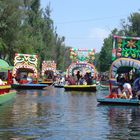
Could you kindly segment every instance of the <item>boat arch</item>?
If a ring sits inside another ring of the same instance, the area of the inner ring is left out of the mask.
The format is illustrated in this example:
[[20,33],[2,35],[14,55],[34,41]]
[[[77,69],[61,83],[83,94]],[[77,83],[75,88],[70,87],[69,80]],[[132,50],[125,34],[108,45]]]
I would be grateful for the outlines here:
[[133,59],[129,58],[120,58],[116,60],[112,63],[110,70],[110,79],[115,79],[117,73],[120,68],[123,67],[125,72],[126,71],[128,70],[128,71],[134,68],[138,70],[140,70],[140,61],[138,60]]
[[35,78],[39,77],[38,76],[38,72],[37,67],[38,56],[36,55],[24,54],[20,54],[16,53],[15,55],[14,62],[14,67],[12,72],[12,76],[15,77],[16,77],[18,72],[23,72],[21,71],[26,72],[31,72],[33,73]]
[[90,72],[91,73],[91,77],[92,75],[94,79],[96,76],[96,69],[94,65],[89,63],[73,63],[68,67],[67,72],[67,74],[71,76],[74,74],[74,71],[78,70],[82,71],[82,73]]

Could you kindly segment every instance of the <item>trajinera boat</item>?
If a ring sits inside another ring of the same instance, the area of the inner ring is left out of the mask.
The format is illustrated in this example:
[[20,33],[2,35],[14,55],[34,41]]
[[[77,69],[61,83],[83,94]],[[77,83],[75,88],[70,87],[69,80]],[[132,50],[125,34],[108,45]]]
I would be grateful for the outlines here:
[[38,62],[36,61],[38,61],[38,57],[37,55],[25,54],[20,54],[16,53],[15,55],[14,62],[14,67],[12,72],[13,80],[12,88],[19,89],[42,89],[48,86],[47,84],[43,84],[43,85],[38,83],[38,76],[39,78],[37,67]]
[[[108,104],[125,104],[140,105],[140,99],[139,101],[140,91],[139,93],[140,89],[140,67],[140,38],[136,37],[115,36],[113,36],[113,37],[113,41],[112,60],[114,61],[111,66],[110,68],[109,83],[110,81],[109,95],[105,97],[99,98],[97,98],[97,101],[101,103]],[[132,88],[132,97],[128,99],[120,98],[117,92],[116,96],[113,95],[115,90],[114,88],[113,90],[113,85],[117,83],[119,87],[120,86],[123,86],[120,84],[123,84],[123,76],[126,76],[127,80],[131,84]],[[138,80],[139,82],[137,82]]]
[[54,82],[54,77],[56,74],[56,63],[53,61],[43,61],[42,66],[42,70],[41,74],[42,78],[42,82],[39,83],[44,84],[52,85]]
[[14,98],[16,94],[16,91],[14,90],[10,90],[11,88],[11,83],[12,79],[11,72],[12,67],[9,66],[7,62],[1,59],[0,60],[0,104],[2,104]]
[[66,72],[66,79],[65,77],[66,85],[65,83],[64,87],[66,91],[70,90],[83,91],[96,91],[96,70],[94,64],[94,55],[95,51],[94,49],[90,50],[86,49],[70,49],[70,58],[72,59],[72,63],[71,64],[68,68]]

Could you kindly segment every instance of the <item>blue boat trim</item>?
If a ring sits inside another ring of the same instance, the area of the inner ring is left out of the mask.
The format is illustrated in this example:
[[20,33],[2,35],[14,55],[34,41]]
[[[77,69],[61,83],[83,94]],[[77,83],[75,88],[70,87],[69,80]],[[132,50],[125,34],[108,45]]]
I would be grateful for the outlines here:
[[108,98],[98,98],[97,101],[101,103],[108,104],[112,103],[113,104],[129,104],[140,105],[140,100],[136,99],[126,99],[114,98],[116,99]]
[[47,85],[49,84],[12,84],[12,86],[11,84],[12,88],[19,89],[42,89],[49,86]]

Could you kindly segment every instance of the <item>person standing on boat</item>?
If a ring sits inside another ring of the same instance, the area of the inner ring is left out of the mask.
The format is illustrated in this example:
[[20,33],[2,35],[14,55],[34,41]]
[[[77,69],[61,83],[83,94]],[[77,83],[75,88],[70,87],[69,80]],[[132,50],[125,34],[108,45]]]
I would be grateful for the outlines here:
[[81,78],[80,71],[77,71],[76,77],[77,75],[77,81],[76,82],[78,86],[79,83],[79,79]]

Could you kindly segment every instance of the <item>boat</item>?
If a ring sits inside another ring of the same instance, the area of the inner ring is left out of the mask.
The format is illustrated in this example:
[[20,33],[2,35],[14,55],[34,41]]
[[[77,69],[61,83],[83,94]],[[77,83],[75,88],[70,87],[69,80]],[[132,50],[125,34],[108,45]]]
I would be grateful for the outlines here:
[[[134,96],[135,95],[137,95],[135,88],[135,83],[138,83],[136,82],[135,82],[140,75],[138,75],[140,72],[140,63],[139,59],[140,53],[139,47],[140,49],[140,38],[138,37],[133,37],[117,36],[113,36],[114,39],[113,44],[112,57],[113,63],[111,64],[109,78],[109,84],[110,82],[109,91],[109,95],[105,97],[99,98],[97,98],[97,101],[102,104],[117,104],[115,105],[121,104],[125,104],[140,105],[140,101],[137,96]],[[127,80],[128,79],[133,82],[130,83],[134,86],[132,87],[133,95],[134,97],[133,97],[130,99],[123,99],[117,96],[118,97],[109,98],[112,96],[110,96],[113,92],[114,86],[113,88],[114,83],[117,83],[118,85],[123,84],[121,79],[124,79],[121,77],[122,75],[127,76]],[[140,88],[140,84],[138,87]],[[140,90],[139,88],[138,90]]]
[[[1,105],[11,100],[15,97],[16,93],[16,92],[15,90],[11,90],[11,84],[10,86],[11,82],[11,71],[12,67],[10,67],[8,63],[5,61],[1,59],[0,60],[0,76],[1,76],[0,78],[2,78],[3,75],[3,80],[0,79],[1,80],[0,87],[0,105]],[[8,76],[8,77],[6,76],[7,74]],[[9,80],[6,80],[7,79]]]
[[17,89],[44,89],[42,88],[49,86],[46,84],[42,85],[38,83],[38,76],[39,78],[38,73],[37,66],[38,56],[36,55],[26,54],[22,54],[16,53],[15,56],[14,61],[14,65],[12,73],[13,79],[13,83],[11,84],[12,88]]
[[[67,90],[86,91],[96,91],[96,80],[95,82],[96,74],[96,70],[94,64],[93,66],[94,59],[94,55],[95,51],[94,49],[90,50],[86,49],[71,49],[70,52],[70,58],[72,59],[72,63],[71,64],[68,68],[66,72],[66,76],[64,88],[67,92]],[[76,82],[75,78],[75,76],[77,80],[78,79]]]
[[43,89],[47,87],[49,85],[45,84],[34,84],[30,83],[32,84],[12,84],[12,87],[15,89]]
[[92,85],[65,85],[64,87],[66,91],[96,91],[96,84]]
[[54,83],[54,87],[59,88],[64,88],[64,84],[60,84]]
[[42,64],[42,72],[41,73],[42,77],[43,77],[41,82],[39,83],[41,84],[45,84],[52,85],[54,82],[54,76],[56,73],[56,63],[53,61],[43,61]]
[[122,104],[127,105],[140,105],[140,100],[138,99],[128,99],[114,98],[116,99],[108,98],[100,98],[96,100],[99,101],[97,102],[104,104],[113,104],[118,105]]

